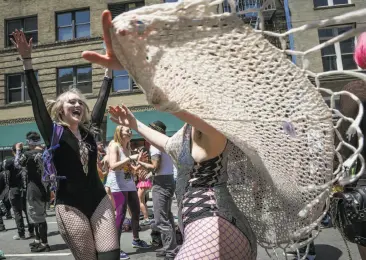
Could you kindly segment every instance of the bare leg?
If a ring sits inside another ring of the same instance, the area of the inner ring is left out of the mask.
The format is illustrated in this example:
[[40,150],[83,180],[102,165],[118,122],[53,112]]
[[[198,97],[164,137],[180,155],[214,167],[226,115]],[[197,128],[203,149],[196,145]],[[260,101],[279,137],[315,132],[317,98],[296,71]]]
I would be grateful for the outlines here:
[[143,214],[144,218],[144,219],[148,219],[148,214],[147,207],[146,203],[145,198],[146,189],[144,188],[139,188],[138,191],[138,196],[140,205],[140,209]]

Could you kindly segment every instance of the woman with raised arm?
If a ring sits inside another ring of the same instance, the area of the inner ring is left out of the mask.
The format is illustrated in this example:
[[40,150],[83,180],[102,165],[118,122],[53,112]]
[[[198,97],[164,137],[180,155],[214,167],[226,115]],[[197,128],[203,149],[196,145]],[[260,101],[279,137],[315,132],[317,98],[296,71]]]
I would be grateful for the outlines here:
[[[108,148],[109,150],[109,163],[110,169],[105,186],[106,188],[110,188],[111,193],[114,201],[116,213],[116,224],[120,239],[122,232],[122,226],[126,216],[127,206],[129,207],[131,214],[132,229],[133,237],[132,246],[135,248],[141,248],[145,249],[151,247],[144,241],[139,239],[139,219],[140,207],[136,186],[133,177],[132,161],[136,161],[139,155],[140,154],[131,155],[130,141],[132,136],[132,132],[129,127],[117,126],[114,135],[114,139],[110,143]],[[128,255],[121,250],[120,259],[129,259]]]
[[35,119],[40,132],[48,148],[50,147],[53,133],[53,122],[62,126],[64,130],[59,142],[59,146],[54,153],[53,160],[58,175],[67,177],[59,181],[56,202],[56,214],[58,227],[63,238],[77,260],[118,260],[120,253],[116,227],[114,217],[114,210],[111,203],[99,178],[97,170],[97,147],[95,139],[95,135],[102,122],[110,89],[112,84],[111,71],[107,69],[100,91],[98,99],[90,116],[88,107],[82,94],[78,90],[73,89],[63,93],[57,97],[56,101],[49,101],[48,110],[43,99],[41,91],[33,71],[31,54],[32,48],[32,38],[28,43],[22,30],[13,32],[14,41],[12,40],[22,58],[25,74],[28,81],[27,85]]

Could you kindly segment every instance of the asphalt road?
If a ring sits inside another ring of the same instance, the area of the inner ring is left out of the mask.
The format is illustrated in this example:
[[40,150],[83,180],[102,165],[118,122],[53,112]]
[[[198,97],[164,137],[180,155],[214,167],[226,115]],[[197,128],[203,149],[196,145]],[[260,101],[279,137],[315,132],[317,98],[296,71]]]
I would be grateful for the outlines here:
[[[51,247],[51,252],[37,254],[31,253],[28,245],[32,240],[16,241],[11,238],[16,234],[15,221],[13,220],[6,220],[4,221],[8,231],[4,232],[0,232],[0,249],[3,250],[7,258],[13,260],[41,260],[45,259],[60,260],[69,260],[74,259],[70,251],[61,237],[58,231],[54,212],[48,211],[49,217],[47,218],[48,226],[49,243]],[[347,260],[349,259],[346,246],[340,234],[335,229],[331,228],[329,229],[323,229],[321,233],[315,242],[317,254],[316,260]],[[158,259],[162,260],[162,258],[155,258],[155,252],[156,248],[152,248],[147,250],[136,249],[132,247],[131,243],[132,239],[132,233],[130,232],[122,234],[121,245],[121,249],[128,253],[131,260],[153,260]],[[140,238],[148,242],[150,241],[150,230],[146,226],[140,233]],[[358,260],[360,259],[356,245],[348,244],[352,255],[352,260]],[[270,260],[271,258],[266,254],[265,250],[259,247],[258,250],[258,260]],[[279,252],[280,259],[284,259]],[[174,210],[176,213],[176,205],[174,205]]]

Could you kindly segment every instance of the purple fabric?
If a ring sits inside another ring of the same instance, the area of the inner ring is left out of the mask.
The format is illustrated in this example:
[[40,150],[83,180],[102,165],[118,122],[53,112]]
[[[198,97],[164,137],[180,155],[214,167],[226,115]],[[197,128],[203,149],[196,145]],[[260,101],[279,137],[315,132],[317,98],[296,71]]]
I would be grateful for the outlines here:
[[53,153],[55,149],[59,147],[59,142],[64,130],[63,126],[54,123],[53,128],[53,134],[51,142],[50,148],[45,150],[42,157],[43,161],[44,169],[44,173],[42,179],[44,182],[48,182],[51,183],[51,190],[54,190],[53,191],[57,189],[57,179],[64,179],[64,176],[57,176],[57,172],[52,159],[53,159]]
[[122,225],[125,217],[125,213],[124,209],[126,201],[126,199],[123,193],[124,192],[112,192],[112,195],[115,203],[116,211],[116,223],[117,229],[120,235],[122,231]]

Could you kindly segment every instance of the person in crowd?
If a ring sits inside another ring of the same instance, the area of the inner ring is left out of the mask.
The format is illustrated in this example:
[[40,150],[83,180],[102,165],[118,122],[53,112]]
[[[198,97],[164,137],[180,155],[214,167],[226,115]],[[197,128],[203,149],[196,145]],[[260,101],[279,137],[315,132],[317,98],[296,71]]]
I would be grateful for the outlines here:
[[[146,197],[147,191],[151,190],[152,184],[149,178],[147,178],[149,171],[144,167],[143,167],[139,164],[135,166],[134,170],[138,179],[138,182],[136,186],[138,189],[138,195],[140,203],[140,211],[141,211],[143,215],[143,219],[141,223],[139,224],[142,226],[150,225],[150,222],[148,212],[148,208],[146,202]],[[143,147],[142,147],[136,152],[141,153],[146,153],[147,155],[147,150]],[[149,158],[145,156],[144,163],[149,163]]]
[[49,100],[46,106],[32,66],[32,38],[28,41],[22,31],[16,30],[12,35],[12,42],[17,49],[21,57],[27,82],[27,88],[31,102],[36,123],[47,148],[50,148],[54,131],[58,133],[61,128],[62,132],[58,143],[59,147],[53,151],[53,162],[58,176],[62,176],[58,183],[58,189],[56,195],[56,217],[59,230],[64,240],[70,249],[75,259],[80,260],[119,260],[119,243],[115,223],[113,207],[98,176],[97,167],[97,147],[95,139],[103,119],[107,101],[112,85],[112,77],[111,70],[106,69],[104,78],[97,101],[91,114],[85,98],[76,88],[64,92],[53,101]]
[[[5,194],[7,194],[7,191],[6,191],[8,188],[6,184],[5,176],[5,172],[1,170],[2,166],[1,164],[0,166],[0,212],[6,212],[6,208],[3,202]],[[3,217],[4,216],[0,215],[0,232],[5,231],[6,231],[6,228],[3,221]]]
[[[154,145],[150,145],[151,164],[138,160],[139,165],[153,172],[153,182],[152,193],[155,223],[151,225],[153,230],[160,232],[163,248],[158,250],[157,257],[164,257],[167,259],[175,259],[177,245],[176,240],[176,234],[175,229],[174,216],[171,211],[172,201],[175,191],[175,184],[173,172],[173,162],[168,154],[157,149]],[[164,135],[166,132],[166,125],[160,121],[154,121],[149,126],[156,131]]]
[[[117,126],[114,134],[114,138],[109,147],[109,163],[110,171],[107,178],[106,187],[110,188],[114,200],[116,212],[116,225],[119,232],[119,237],[121,236],[123,223],[126,215],[127,205],[131,211],[131,220],[133,236],[132,246],[136,248],[141,248],[145,249],[150,247],[147,243],[139,238],[139,220],[140,206],[135,183],[133,177],[131,163],[138,158],[139,154],[131,155],[130,141],[132,136],[131,130],[127,127]],[[121,251],[121,259],[129,259],[128,255],[125,252]]]
[[2,219],[3,215],[7,220],[12,219],[11,212],[11,205],[9,199],[9,188],[7,184],[8,172],[3,169],[3,164],[4,163],[0,162],[0,216]]
[[[365,108],[366,102],[366,82],[359,80],[349,82],[342,90],[350,92],[358,97]],[[358,111],[358,107],[354,101],[348,96],[340,96],[340,110],[344,116],[349,117],[355,119],[357,115]],[[361,188],[366,186],[366,174],[363,174],[357,181],[356,185],[346,186],[345,191]],[[366,260],[366,247],[357,244],[359,251],[362,260]],[[361,122],[360,127],[364,135],[366,134],[366,115],[364,112],[363,118]],[[341,133],[345,139],[346,137],[346,131],[348,123],[344,122],[341,126]],[[351,144],[356,146],[358,139],[354,136],[351,140]],[[365,144],[363,150],[361,154],[365,159],[366,153],[366,148]],[[364,221],[358,224],[363,226],[366,231],[366,225]],[[346,154],[350,151],[344,148],[341,152]],[[357,168],[356,171],[359,171],[360,164],[357,164]],[[366,232],[363,233],[366,234]]]
[[[226,256],[231,257],[226,259],[245,259],[249,260],[256,259],[257,253],[256,237],[243,213],[237,207],[228,190],[226,165],[228,152],[233,149],[233,144],[227,140],[225,136],[203,120],[184,111],[173,113],[177,117],[187,123],[183,128],[170,138],[162,133],[151,128],[138,121],[127,107],[123,105],[109,108],[109,112],[113,121],[118,124],[135,130],[157,149],[174,157],[178,166],[177,193],[177,199],[179,207],[179,216],[184,234],[184,242],[175,258],[176,260],[193,258],[199,254],[214,257]],[[111,14],[108,10],[103,12],[102,19],[104,34],[104,40],[106,44],[106,54],[102,55],[98,53],[89,51],[82,54],[88,61],[116,69],[123,68],[112,50],[110,31],[112,27]],[[235,241],[235,247],[229,246]],[[230,239],[221,239],[224,237],[230,237]],[[195,203],[199,201],[203,203]]]
[[8,173],[8,178],[6,178],[9,189],[9,197],[10,201],[14,214],[16,225],[18,230],[18,234],[14,235],[13,240],[24,240],[28,238],[25,235],[25,229],[23,215],[23,211],[27,220],[28,228],[28,237],[31,238],[35,237],[34,230],[34,225],[29,222],[28,215],[26,211],[26,199],[25,195],[26,187],[26,182],[24,178],[25,177],[23,168],[17,168],[14,162],[17,148],[23,150],[23,144],[14,144],[12,147],[12,152],[14,157],[6,159],[3,163],[3,169]]
[[106,152],[104,148],[103,142],[99,142],[97,143],[98,151],[98,158],[97,163],[98,169],[97,167],[99,177],[101,180],[104,185],[106,181],[106,176],[108,172],[106,170],[105,157],[106,159]]
[[15,166],[20,169],[24,168],[26,172],[27,188],[26,194],[28,219],[30,223],[35,226],[35,240],[30,245],[32,252],[50,252],[50,247],[48,244],[47,231],[48,229],[46,219],[46,202],[48,201],[47,194],[47,186],[42,181],[43,173],[43,163],[42,159],[43,149],[41,146],[42,141],[40,135],[36,132],[29,132],[26,136],[27,143],[29,151],[23,153],[20,142],[16,146],[16,154],[14,162]]

